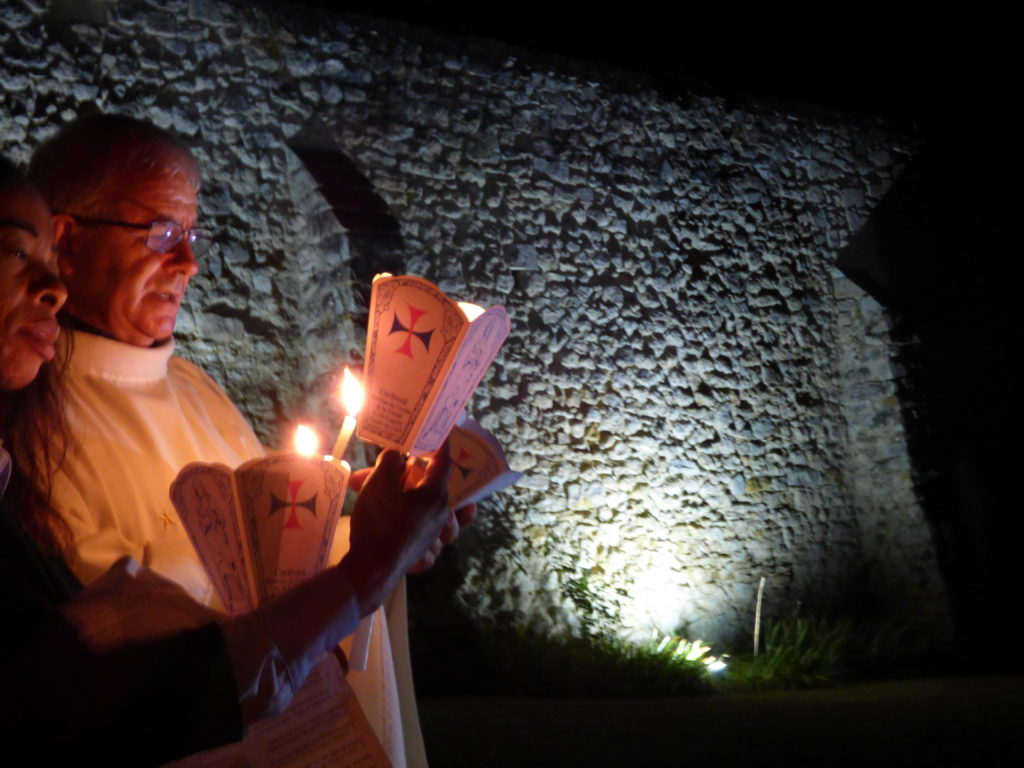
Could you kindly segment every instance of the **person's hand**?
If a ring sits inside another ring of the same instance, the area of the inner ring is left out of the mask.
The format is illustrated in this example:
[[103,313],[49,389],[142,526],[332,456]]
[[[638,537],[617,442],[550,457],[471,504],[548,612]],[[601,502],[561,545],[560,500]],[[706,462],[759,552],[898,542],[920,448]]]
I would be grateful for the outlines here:
[[431,546],[424,555],[410,570],[409,574],[418,574],[430,569],[434,564],[445,546],[455,541],[460,533],[461,529],[471,524],[477,516],[477,506],[474,502],[451,512],[438,538]]
[[400,578],[427,555],[451,517],[447,504],[447,486],[451,463],[446,444],[419,469],[412,471],[398,452],[391,450],[382,451],[373,470],[361,473],[358,482],[359,496],[351,519],[350,550],[339,565],[358,595],[362,614],[366,615],[382,603]]
[[350,476],[348,488],[356,493],[360,492],[366,480],[370,475],[374,471],[375,467],[369,467],[353,471]]
[[[433,566],[444,547],[457,539],[462,529],[472,524],[476,520],[478,509],[474,502],[451,512],[437,540],[433,542],[422,558],[410,568],[409,573],[416,574],[427,570]],[[359,493],[374,468],[367,468],[355,471],[350,475],[349,488]],[[406,474],[406,482],[416,482],[423,474],[423,466],[418,459],[410,457],[407,461]]]

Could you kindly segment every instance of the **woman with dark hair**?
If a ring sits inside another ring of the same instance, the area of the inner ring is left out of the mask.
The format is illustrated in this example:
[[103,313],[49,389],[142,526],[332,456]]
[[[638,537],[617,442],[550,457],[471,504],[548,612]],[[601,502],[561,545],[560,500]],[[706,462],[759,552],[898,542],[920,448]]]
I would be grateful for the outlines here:
[[59,361],[43,366],[56,355],[55,342],[58,331],[56,313],[68,296],[57,278],[48,208],[9,162],[0,157],[0,393],[0,460],[6,468],[0,471],[6,490],[3,501],[12,511],[0,518],[8,542],[16,531],[35,544],[41,558],[37,561],[49,598],[55,602],[72,597],[79,585],[61,557],[70,550],[70,531],[50,502],[49,478],[66,448],[69,431],[61,410],[57,375]]
[[[9,764],[44,764],[57,757],[96,758],[106,765],[153,765],[241,738],[244,725],[283,708],[316,662],[385,599],[397,582],[435,541],[447,519],[447,448],[431,461],[423,481],[404,491],[406,464],[397,452],[385,451],[362,489],[352,519],[349,551],[340,563],[248,615],[204,621],[199,627],[100,652],[90,647],[62,611],[83,589],[67,566],[68,530],[50,499],[50,479],[69,443],[61,408],[57,313],[67,297],[58,275],[51,215],[43,200],[10,163],[0,157],[0,497],[0,653],[5,662],[0,687],[0,743]],[[122,562],[111,568],[145,574],[145,569]],[[140,581],[144,588],[161,580],[151,574]]]

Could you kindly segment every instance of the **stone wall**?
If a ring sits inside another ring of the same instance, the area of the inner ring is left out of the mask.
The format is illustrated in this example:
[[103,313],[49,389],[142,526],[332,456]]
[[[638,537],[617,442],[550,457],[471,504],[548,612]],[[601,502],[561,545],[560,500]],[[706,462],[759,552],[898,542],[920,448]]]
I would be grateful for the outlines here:
[[[347,237],[290,145],[300,141],[346,153],[389,206],[401,229],[400,268],[433,279],[456,298],[509,307],[514,331],[470,407],[499,438],[526,479],[484,506],[481,522],[460,541],[466,575],[457,597],[473,616],[552,631],[614,631],[640,640],[655,630],[725,640],[747,632],[756,582],[765,574],[769,615],[833,606],[866,585],[902,605],[938,591],[929,535],[908,482],[902,426],[885,381],[892,379],[884,326],[869,347],[850,348],[865,303],[851,285],[834,283],[830,263],[912,154],[912,142],[881,124],[702,97],[668,99],[619,75],[479,41],[453,40],[403,27],[294,9],[278,13],[217,0],[52,2],[17,0],[0,7],[0,150],[18,160],[77,113],[98,109],[145,117],[184,136],[206,171],[201,217],[223,237],[195,280],[179,328],[179,348],[219,379],[272,445],[298,416],[318,416],[326,433],[338,420],[324,398],[342,361],[361,352],[360,287],[353,285],[356,239]],[[910,584],[888,565],[909,555],[920,571]]]
[[947,633],[951,628],[943,621],[949,609],[945,587],[940,580],[936,552],[924,512],[915,493],[898,390],[899,379],[906,374],[895,361],[889,318],[882,307],[838,270],[833,270],[833,287],[838,309],[837,341],[840,394],[848,433],[843,473],[862,534],[861,547],[862,578],[860,588],[872,597],[886,616],[915,618],[931,624],[933,632]]

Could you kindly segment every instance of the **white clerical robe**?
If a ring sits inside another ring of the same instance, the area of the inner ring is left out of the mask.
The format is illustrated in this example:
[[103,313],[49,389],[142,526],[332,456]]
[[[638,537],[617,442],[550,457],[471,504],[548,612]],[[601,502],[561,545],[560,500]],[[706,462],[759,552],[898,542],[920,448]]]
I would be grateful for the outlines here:
[[[73,351],[67,370],[67,404],[73,445],[54,482],[54,499],[71,526],[77,546],[75,573],[87,585],[126,554],[179,584],[202,603],[219,609],[219,601],[169,500],[168,488],[182,466],[192,461],[219,462],[231,467],[264,454],[263,447],[244,418],[217,384],[193,364],[173,354],[173,341],[159,347],[141,348],[81,331],[72,332]],[[367,672],[350,674],[350,680],[373,728],[396,766],[426,766],[412,686],[403,587],[389,601],[385,618],[378,619]],[[335,537],[347,545],[347,526]]]

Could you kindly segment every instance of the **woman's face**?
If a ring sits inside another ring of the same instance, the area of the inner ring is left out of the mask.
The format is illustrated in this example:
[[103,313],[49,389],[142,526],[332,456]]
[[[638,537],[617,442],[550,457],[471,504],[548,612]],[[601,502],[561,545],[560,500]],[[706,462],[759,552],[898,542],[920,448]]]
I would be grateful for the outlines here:
[[40,195],[24,183],[14,183],[0,188],[0,391],[21,389],[34,379],[41,365],[54,357],[58,328],[56,313],[66,299],[66,292],[58,277],[50,212]]

